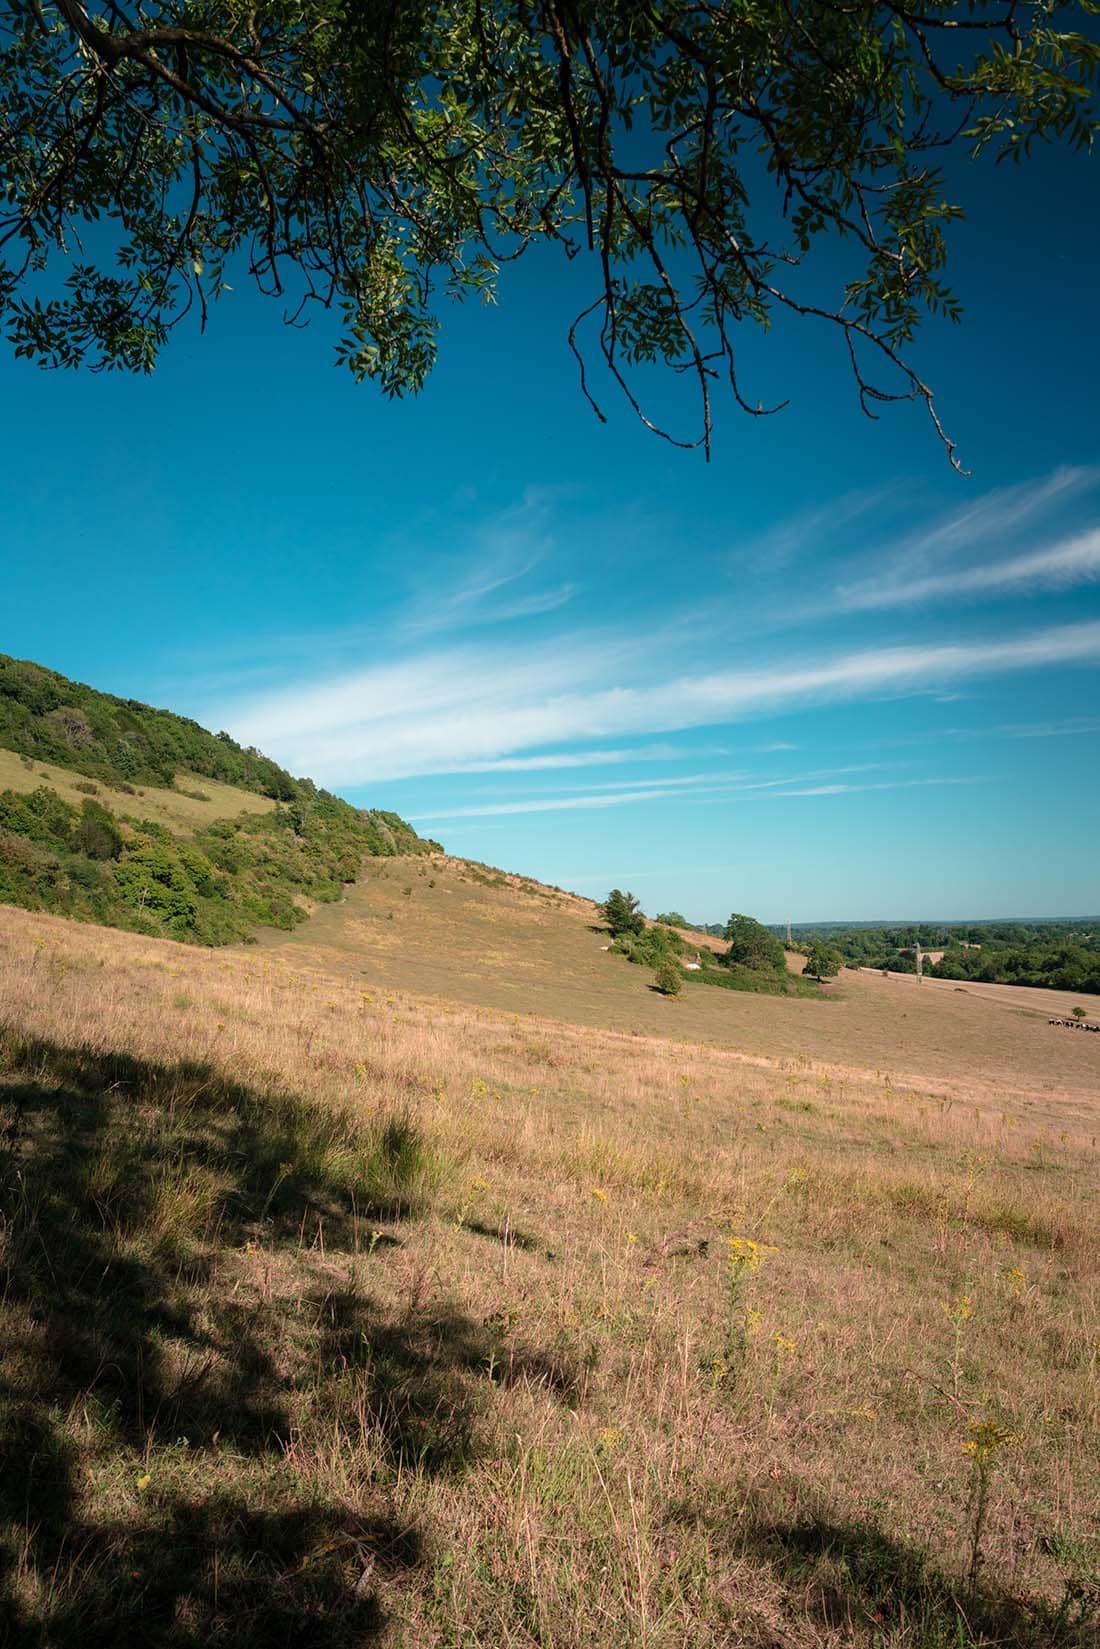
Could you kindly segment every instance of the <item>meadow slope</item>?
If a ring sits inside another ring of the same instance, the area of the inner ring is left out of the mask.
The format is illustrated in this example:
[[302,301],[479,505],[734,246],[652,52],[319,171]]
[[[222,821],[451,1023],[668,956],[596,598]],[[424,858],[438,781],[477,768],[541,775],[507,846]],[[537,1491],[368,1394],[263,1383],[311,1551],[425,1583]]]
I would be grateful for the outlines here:
[[[340,903],[316,910],[309,923],[290,934],[261,932],[260,945],[324,976],[369,981],[480,1006],[543,1015],[577,1024],[728,1046],[767,1058],[808,1059],[901,1076],[918,1087],[937,1084],[963,1097],[972,1078],[979,1101],[995,1087],[1039,1101],[1050,1093],[1061,1103],[1076,1093],[1091,1107],[1100,1085],[1100,1039],[1051,1028],[1047,1019],[1068,1014],[1078,999],[1069,993],[986,986],[1001,1011],[993,1011],[977,990],[930,980],[918,987],[906,976],[847,970],[814,1001],[719,990],[687,981],[682,996],[671,1003],[651,989],[653,973],[609,952],[597,905],[572,894],[442,855],[370,863]],[[684,931],[688,943],[724,951],[723,942]],[[801,968],[803,959],[791,953],[788,964]]]
[[267,813],[276,809],[275,799],[185,771],[176,775],[174,788],[152,785],[123,790],[104,781],[89,781],[77,771],[39,760],[35,761],[0,747],[0,788],[27,795],[44,785],[77,809],[87,794],[94,794],[100,803],[118,817],[129,817],[163,827],[185,838],[211,822],[234,818],[246,813]]
[[929,1649],[1019,1644],[1079,1649],[1096,1644],[1100,1421],[1098,1038],[1053,1032],[1040,1016],[858,976],[823,1003],[709,991],[659,1001],[641,970],[602,952],[586,903],[450,865],[424,865],[423,889],[396,863],[279,945],[216,953],[0,908],[1,1368],[5,1470],[0,1476],[0,1641],[22,1644],[450,1645]]

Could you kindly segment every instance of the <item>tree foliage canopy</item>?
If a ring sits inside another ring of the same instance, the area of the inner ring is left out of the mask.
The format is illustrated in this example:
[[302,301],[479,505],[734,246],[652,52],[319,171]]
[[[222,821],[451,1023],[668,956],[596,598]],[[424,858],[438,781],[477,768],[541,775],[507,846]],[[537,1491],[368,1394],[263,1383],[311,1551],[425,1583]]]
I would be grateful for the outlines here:
[[722,960],[728,964],[754,969],[764,969],[784,973],[786,968],[783,944],[759,922],[747,915],[735,913],[729,917],[724,936],[730,946]]
[[[676,444],[710,446],[712,393],[720,383],[753,415],[769,411],[740,380],[735,343],[739,322],[767,325],[783,311],[832,325],[846,350],[865,412],[894,397],[922,399],[941,433],[930,392],[906,354],[923,315],[958,312],[945,278],[946,226],[959,209],[946,195],[940,164],[955,149],[1022,156],[1038,138],[1088,145],[1095,129],[1099,47],[1088,31],[1095,0],[722,0],[378,0],[274,0],[260,7],[233,0],[10,0],[0,13],[0,105],[3,111],[0,306],[14,349],[47,365],[150,369],[173,327],[245,274],[298,320],[315,304],[342,312],[341,361],[394,396],[421,387],[435,359],[440,297],[493,296],[501,266],[541,240],[589,257],[590,294],[569,333],[585,396],[604,418],[592,357],[651,429],[635,369],[653,362],[690,377],[699,394],[700,428]],[[806,265],[823,242],[843,242],[843,270],[826,293]]]
[[816,941],[809,949],[805,971],[820,981],[834,977],[840,972],[841,958],[833,948],[821,941]]
[[640,908],[640,902],[634,895],[616,888],[610,892],[603,904],[599,907],[613,938],[618,939],[621,935],[640,934],[646,929],[645,918]]

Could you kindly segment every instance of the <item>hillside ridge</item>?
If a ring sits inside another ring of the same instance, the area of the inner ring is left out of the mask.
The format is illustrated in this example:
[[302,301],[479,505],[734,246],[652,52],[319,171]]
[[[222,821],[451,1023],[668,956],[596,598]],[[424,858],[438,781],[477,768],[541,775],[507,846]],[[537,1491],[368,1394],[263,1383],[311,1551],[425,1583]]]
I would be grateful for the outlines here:
[[357,808],[305,778],[296,778],[268,757],[176,713],[104,693],[31,662],[0,655],[0,901],[186,942],[216,945],[253,939],[262,927],[290,928],[305,919],[316,904],[337,899],[367,858],[424,853],[434,847],[394,812]]

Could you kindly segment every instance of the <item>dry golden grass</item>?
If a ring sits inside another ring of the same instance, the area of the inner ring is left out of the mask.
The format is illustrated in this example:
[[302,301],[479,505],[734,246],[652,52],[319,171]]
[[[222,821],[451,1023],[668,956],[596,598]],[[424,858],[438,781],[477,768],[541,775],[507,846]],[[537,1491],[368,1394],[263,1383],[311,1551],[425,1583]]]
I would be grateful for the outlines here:
[[276,805],[271,799],[200,776],[180,773],[176,783],[193,794],[187,796],[180,791],[142,785],[132,795],[100,780],[89,780],[74,771],[0,749],[0,788],[27,794],[43,785],[57,792],[65,802],[78,808],[89,792],[80,790],[78,785],[94,783],[96,798],[117,817],[131,817],[160,824],[184,836],[217,819],[231,818],[246,812],[268,812]]
[[1069,993],[1016,991],[1011,987],[988,987],[994,999],[940,980],[917,987],[905,977],[848,970],[817,999],[798,1000],[722,990],[687,982],[680,998],[670,1002],[651,990],[652,973],[611,953],[594,903],[516,877],[493,877],[464,861],[440,857],[373,861],[343,902],[318,910],[310,922],[288,934],[269,930],[260,945],[324,976],[369,981],[400,990],[590,1026],[725,1046],[766,1058],[809,1059],[942,1091],[983,1102],[992,1086],[1032,1102],[1038,1119],[1050,1094],[1061,1104],[1075,1094],[1089,1107],[1100,1088],[1100,1038],[1077,1036],[1047,1025],[1050,1016],[1066,1016],[1077,999]]
[[[1095,1642],[1100,1364],[1097,1086],[1073,1052],[998,1055],[988,1076],[974,1039],[1016,1034],[1016,1017],[960,999],[961,1015],[908,1005],[903,1057],[873,1066],[867,1052],[888,1046],[887,983],[853,978],[834,1003],[707,993],[715,1002],[664,1004],[646,993],[644,971],[601,953],[583,902],[469,881],[455,865],[431,867],[410,896],[410,867],[385,867],[395,920],[343,906],[344,938],[314,917],[311,940],[233,954],[200,952],[6,909],[0,913],[3,1020],[50,1052],[24,1053],[8,1084],[63,1091],[56,1049],[128,1054],[160,1096],[232,1083],[251,1096],[294,1094],[366,1131],[384,1117],[414,1117],[432,1158],[414,1218],[337,1207],[319,1193],[279,1215],[279,1181],[242,1226],[223,1182],[250,1136],[237,1123],[228,1155],[175,1136],[140,1233],[112,1237],[112,1265],[162,1254],[156,1339],[173,1400],[218,1376],[229,1416],[240,1370],[223,1332],[231,1308],[247,1326],[249,1415],[270,1403],[278,1419],[179,1442],[176,1425],[145,1414],[119,1433],[95,1418],[102,1373],[54,1399],[53,1423],[81,1480],[78,1542],[45,1549],[16,1504],[12,1591],[20,1623],[53,1621],[56,1642],[102,1578],[121,1571],[152,1642],[381,1642],[398,1645],[875,1646],[903,1649]],[[581,976],[569,1019],[606,1010],[605,1027],[441,999],[444,988],[470,978],[508,1000],[498,970],[524,977],[527,1003],[547,1002],[567,923]],[[10,1301],[4,1381],[26,1394],[49,1362],[35,1307]],[[491,955],[454,956],[419,996],[391,984],[398,969],[419,970],[450,920],[496,936]],[[196,1554],[161,1626],[149,1530]],[[252,1601],[241,1531],[269,1542],[263,1606]],[[987,1454],[964,1453],[983,1422],[1000,1427]],[[358,922],[394,942],[355,949]],[[258,1102],[225,1099],[255,1132]],[[975,1489],[989,1501],[974,1551]],[[325,1143],[326,1174],[351,1144]],[[429,936],[410,961],[414,919]],[[1044,1028],[1024,1017],[1020,1049]],[[845,1026],[859,1046],[840,1060]]]

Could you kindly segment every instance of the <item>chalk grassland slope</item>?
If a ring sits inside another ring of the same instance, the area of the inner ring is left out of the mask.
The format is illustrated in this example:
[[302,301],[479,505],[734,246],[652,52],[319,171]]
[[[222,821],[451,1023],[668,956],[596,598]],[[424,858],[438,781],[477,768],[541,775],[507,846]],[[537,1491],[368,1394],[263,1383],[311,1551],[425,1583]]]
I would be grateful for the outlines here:
[[71,806],[80,809],[93,784],[95,798],[116,817],[128,816],[164,827],[184,839],[213,821],[235,818],[246,813],[270,813],[278,805],[273,798],[192,773],[176,773],[172,788],[150,785],[123,790],[103,780],[91,781],[75,770],[31,758],[0,748],[0,791],[7,790],[26,795],[45,784]]
[[[1053,1011],[1017,1002],[1013,987],[1005,987],[1009,1008],[993,1010],[972,994],[907,986],[906,981],[848,970],[817,1000],[749,995],[686,982],[681,997],[669,1002],[652,990],[652,973],[610,952],[593,902],[455,859],[434,857],[372,862],[342,902],[317,911],[308,925],[291,934],[267,933],[260,943],[319,975],[427,993],[476,1006],[538,1014],[576,1024],[729,1046],[764,1057],[809,1058],[909,1075],[918,1086],[943,1081],[962,1088],[973,1078],[981,1091],[994,1081],[1013,1091],[1095,1094],[1100,1090],[1100,1050],[1086,1045],[1100,1040],[1048,1027]],[[1075,998],[1044,992],[1057,1000],[1064,1016]]]
[[315,903],[338,898],[343,884],[354,880],[365,856],[425,851],[427,846],[406,823],[388,812],[361,810],[278,767],[265,756],[170,712],[106,695],[37,666],[0,655],[0,900],[191,942],[216,945],[253,937],[259,926],[290,927],[303,920]]
[[[385,986],[386,968],[330,974],[304,951],[205,952],[22,912],[5,912],[0,941],[6,1032],[1,1041],[0,1403],[6,1406],[0,1498],[0,1639],[90,1649],[118,1642],[436,1646],[651,1649],[973,1649],[1003,1644],[1085,1649],[1095,1643],[1098,1385],[1096,1104],[1078,1093],[1033,1104],[970,1066],[964,1079],[905,1086],[897,1065],[871,1072],[426,999]],[[724,1007],[807,1016],[815,1004],[718,994]]]

